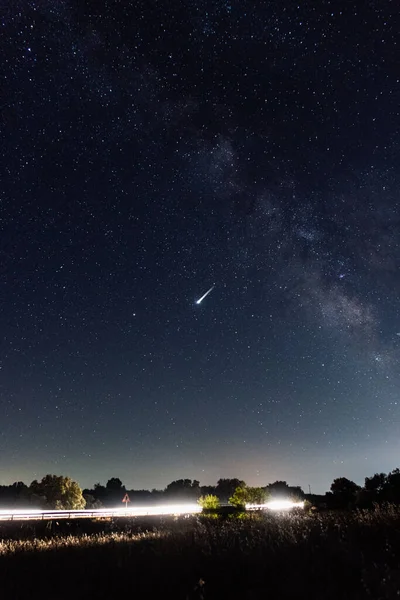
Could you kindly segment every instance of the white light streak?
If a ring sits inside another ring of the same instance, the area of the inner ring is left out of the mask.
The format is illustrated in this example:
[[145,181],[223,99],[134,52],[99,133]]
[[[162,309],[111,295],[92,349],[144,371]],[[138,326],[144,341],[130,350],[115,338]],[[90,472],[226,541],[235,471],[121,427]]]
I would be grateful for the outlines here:
[[194,503],[187,503],[185,504],[163,505],[134,507],[130,508],[120,508],[85,510],[37,510],[37,509],[0,510],[0,520],[44,520],[49,519],[96,518],[127,517],[169,515],[173,516],[178,515],[200,514],[202,510],[200,506]]
[[294,502],[289,500],[281,499],[279,500],[272,500],[264,504],[247,504],[245,509],[252,510],[263,509],[267,509],[275,511],[279,511],[286,510],[294,508],[304,508],[304,501],[298,502]]
[[201,303],[211,292],[215,287],[215,285],[213,285],[204,295],[199,298],[196,302],[197,305],[201,304]]
[[[192,503],[186,503],[184,504],[158,505],[152,506],[142,506],[127,508],[116,507],[108,509],[80,510],[48,510],[30,509],[0,510],[0,521],[38,520],[61,519],[104,518],[156,516],[167,515],[174,516],[198,514],[202,512],[202,508],[198,504]],[[304,508],[304,502],[293,502],[289,500],[282,499],[280,500],[273,500],[263,504],[246,504],[246,510],[259,510],[266,509],[276,511],[281,511],[288,510],[292,508]]]

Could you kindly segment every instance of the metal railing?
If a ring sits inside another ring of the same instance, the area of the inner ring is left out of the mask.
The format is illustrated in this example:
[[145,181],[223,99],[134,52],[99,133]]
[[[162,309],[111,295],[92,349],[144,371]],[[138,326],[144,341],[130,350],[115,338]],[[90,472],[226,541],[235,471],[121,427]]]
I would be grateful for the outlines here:
[[0,510],[0,521],[48,520],[66,519],[111,518],[117,518],[145,516],[169,516],[188,515],[200,513],[202,508],[195,504],[189,504],[185,505],[167,505],[143,507],[134,507],[126,509],[118,509],[72,510],[14,510],[8,511],[4,510]]

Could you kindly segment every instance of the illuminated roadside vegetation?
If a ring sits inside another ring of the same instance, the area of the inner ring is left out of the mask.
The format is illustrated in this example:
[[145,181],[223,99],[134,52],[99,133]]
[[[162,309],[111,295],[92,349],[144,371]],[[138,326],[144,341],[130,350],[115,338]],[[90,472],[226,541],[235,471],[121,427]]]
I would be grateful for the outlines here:
[[21,540],[9,540],[5,539],[0,541],[0,556],[23,553],[24,552],[56,550],[75,547],[84,548],[88,548],[103,545],[112,545],[114,548],[116,544],[124,543],[129,544],[141,541],[145,539],[158,539],[168,534],[158,531],[148,531],[141,533],[126,533],[122,532],[114,533],[104,533],[58,536],[43,538],[37,538]]
[[[386,505],[370,511],[306,513],[302,511],[283,514],[259,513],[231,515],[218,519],[199,516],[183,519],[160,519],[144,524],[137,520],[121,523],[98,523],[104,530],[65,535],[58,532],[45,530],[22,539],[5,539],[5,530],[0,530],[0,574],[4,597],[31,597],[31,580],[44,581],[58,593],[40,597],[75,598],[94,597],[98,598],[115,597],[120,593],[130,593],[149,598],[168,597],[185,598],[200,579],[205,582],[202,591],[205,599],[232,597],[261,598],[274,591],[281,600],[306,595],[308,599],[367,598],[394,598],[400,586],[399,560],[400,556],[400,506]],[[21,579],[21,571],[27,575]]]
[[198,503],[203,509],[204,510],[216,510],[220,507],[220,503],[218,498],[216,495],[208,494],[209,495],[202,496],[198,499]]

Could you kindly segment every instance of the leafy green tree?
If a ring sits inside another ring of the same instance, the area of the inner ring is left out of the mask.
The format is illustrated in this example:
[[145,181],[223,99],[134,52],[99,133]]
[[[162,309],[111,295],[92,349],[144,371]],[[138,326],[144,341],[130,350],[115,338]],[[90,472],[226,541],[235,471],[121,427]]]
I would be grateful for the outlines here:
[[263,504],[268,500],[269,494],[264,488],[260,487],[246,487],[248,500],[247,499],[247,503],[252,504]]
[[244,508],[246,504],[264,504],[267,497],[267,493],[265,489],[263,488],[250,487],[245,485],[243,486],[238,486],[235,491],[233,495],[229,500],[230,504],[239,508]]
[[47,474],[39,483],[36,479],[30,485],[30,492],[41,499],[46,508],[55,509],[73,510],[85,508],[86,502],[83,497],[81,487],[74,481],[68,477]]
[[244,509],[245,506],[247,501],[247,494],[245,486],[238,486],[235,490],[234,494],[229,498],[229,503],[238,508]]
[[202,496],[198,499],[198,503],[203,509],[208,510],[215,510],[219,508],[220,504],[218,497],[215,495],[208,494],[210,495]]

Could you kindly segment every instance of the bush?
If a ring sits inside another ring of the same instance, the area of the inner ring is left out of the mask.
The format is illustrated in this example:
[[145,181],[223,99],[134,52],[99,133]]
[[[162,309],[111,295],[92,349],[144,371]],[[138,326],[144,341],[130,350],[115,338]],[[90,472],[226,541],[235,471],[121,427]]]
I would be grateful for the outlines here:
[[209,494],[209,495],[202,496],[198,499],[198,503],[203,509],[208,510],[214,510],[218,509],[220,505],[218,497],[214,495]]

